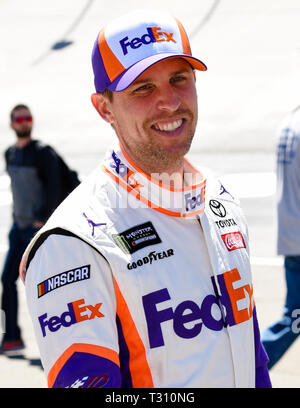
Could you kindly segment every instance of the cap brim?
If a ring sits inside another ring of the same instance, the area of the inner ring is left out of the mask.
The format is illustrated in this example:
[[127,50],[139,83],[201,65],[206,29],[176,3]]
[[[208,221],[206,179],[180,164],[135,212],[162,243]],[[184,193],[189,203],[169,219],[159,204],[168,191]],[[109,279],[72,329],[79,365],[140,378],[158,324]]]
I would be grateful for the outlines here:
[[142,60],[130,67],[114,80],[108,87],[109,90],[118,92],[124,90],[132,84],[143,72],[156,63],[165,59],[170,58],[182,58],[189,62],[194,69],[202,71],[206,71],[207,69],[206,65],[198,59],[188,55],[184,54],[162,53],[153,55]]

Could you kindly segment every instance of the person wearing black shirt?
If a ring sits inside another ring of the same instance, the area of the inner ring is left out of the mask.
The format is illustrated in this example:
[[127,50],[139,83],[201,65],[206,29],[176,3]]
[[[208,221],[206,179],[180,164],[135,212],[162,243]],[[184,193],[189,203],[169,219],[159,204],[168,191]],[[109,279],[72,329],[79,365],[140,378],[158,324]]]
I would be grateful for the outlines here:
[[54,210],[64,198],[64,181],[62,175],[62,159],[51,146],[44,144],[37,140],[32,139],[33,118],[28,106],[21,104],[14,107],[11,112],[11,127],[16,134],[17,139],[16,143],[8,148],[5,153],[6,169],[10,178],[13,203],[13,223],[9,233],[9,247],[4,264],[2,276],[2,300],[1,307],[5,315],[5,330],[0,349],[2,353],[13,352],[24,348],[24,343],[21,334],[21,330],[18,324],[18,300],[16,283],[19,275],[19,265],[24,251],[33,236],[44,224]]

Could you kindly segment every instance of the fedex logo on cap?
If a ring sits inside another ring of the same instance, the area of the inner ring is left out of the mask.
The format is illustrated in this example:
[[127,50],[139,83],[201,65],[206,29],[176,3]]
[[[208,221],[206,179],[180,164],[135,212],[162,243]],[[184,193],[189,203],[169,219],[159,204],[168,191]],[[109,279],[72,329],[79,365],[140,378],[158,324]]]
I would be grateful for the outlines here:
[[136,49],[143,45],[147,45],[151,43],[163,41],[170,42],[170,41],[176,43],[176,41],[173,37],[174,33],[170,32],[170,33],[162,31],[161,27],[148,27],[146,33],[140,37],[136,37],[130,40],[128,36],[127,36],[120,40],[120,44],[124,55],[128,54],[128,48]]

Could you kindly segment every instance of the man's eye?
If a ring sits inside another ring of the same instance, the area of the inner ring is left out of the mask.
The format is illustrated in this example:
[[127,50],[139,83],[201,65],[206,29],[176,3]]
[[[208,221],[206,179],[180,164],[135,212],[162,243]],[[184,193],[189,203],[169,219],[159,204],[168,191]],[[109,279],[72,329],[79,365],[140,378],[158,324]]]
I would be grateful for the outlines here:
[[147,84],[143,85],[137,88],[132,92],[134,93],[145,93],[151,91],[153,87],[152,86],[151,84]]
[[177,76],[172,78],[171,79],[171,83],[177,83],[185,80],[186,78],[183,76]]

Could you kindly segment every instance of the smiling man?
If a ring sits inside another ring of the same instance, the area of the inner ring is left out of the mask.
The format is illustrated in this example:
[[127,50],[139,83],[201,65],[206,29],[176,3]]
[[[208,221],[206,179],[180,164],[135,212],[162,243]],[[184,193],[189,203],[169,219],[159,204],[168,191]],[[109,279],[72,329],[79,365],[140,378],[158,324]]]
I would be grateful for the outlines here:
[[127,88],[121,92],[116,92],[111,101],[99,93],[92,96],[92,100],[99,113],[105,120],[113,125],[124,151],[136,165],[149,174],[166,172],[170,175],[179,171],[183,176],[183,168],[184,156],[189,150],[195,131],[197,120],[197,98],[195,84],[195,78],[192,66],[182,58],[173,57],[161,61],[150,67],[144,72]]
[[[195,71],[206,71],[204,63],[192,56],[188,38],[180,22],[167,14],[144,10],[130,13],[111,22],[97,36],[92,55],[96,91],[92,96],[92,103],[101,117],[113,127],[117,136],[102,163],[63,203],[31,243],[24,254],[21,271],[25,284],[28,303],[49,387],[262,387],[271,387],[267,366],[268,359],[261,344],[254,299],[249,258],[249,246],[246,223],[238,203],[220,181],[193,166],[185,157],[190,148],[197,125],[197,102]],[[70,271],[85,269],[90,272],[68,282],[60,280],[70,275]],[[46,284],[56,277],[61,284],[49,289]]]

